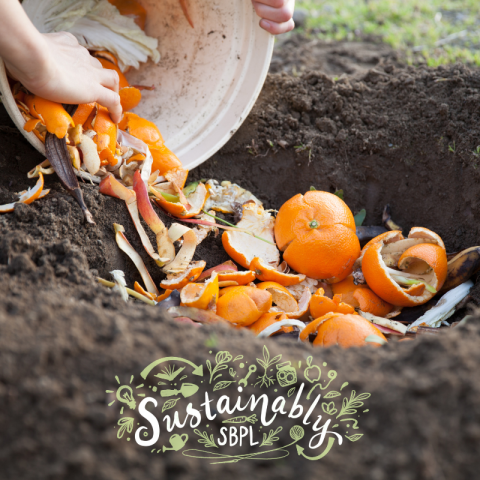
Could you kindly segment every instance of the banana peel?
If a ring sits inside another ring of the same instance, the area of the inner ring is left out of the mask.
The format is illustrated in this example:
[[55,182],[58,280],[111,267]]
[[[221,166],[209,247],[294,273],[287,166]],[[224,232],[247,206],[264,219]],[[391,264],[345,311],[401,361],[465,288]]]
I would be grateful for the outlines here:
[[456,255],[447,262],[447,278],[440,292],[440,293],[444,293],[455,288],[468,280],[473,276],[480,272],[480,246],[475,246],[464,250]]

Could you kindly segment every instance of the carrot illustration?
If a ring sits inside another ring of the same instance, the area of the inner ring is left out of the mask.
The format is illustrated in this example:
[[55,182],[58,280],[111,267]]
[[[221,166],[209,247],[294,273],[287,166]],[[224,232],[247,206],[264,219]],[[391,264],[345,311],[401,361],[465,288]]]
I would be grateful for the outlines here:
[[231,418],[223,421],[222,423],[234,423],[232,424],[240,423],[249,422],[253,424],[257,421],[256,414],[254,414],[249,417],[245,416],[240,416]]

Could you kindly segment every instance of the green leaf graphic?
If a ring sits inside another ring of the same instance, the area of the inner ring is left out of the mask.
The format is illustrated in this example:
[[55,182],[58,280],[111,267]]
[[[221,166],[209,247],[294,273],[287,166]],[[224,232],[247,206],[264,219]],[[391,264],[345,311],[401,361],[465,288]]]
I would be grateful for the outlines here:
[[334,415],[337,411],[337,410],[335,407],[335,403],[333,402],[328,403],[328,405],[326,402],[322,403],[322,409],[326,414],[330,415]]
[[341,395],[340,392],[334,391],[330,391],[332,392],[328,392],[324,397],[325,398],[334,398]]
[[216,384],[213,390],[213,391],[217,391],[218,390],[223,389],[229,386],[231,384],[236,382],[234,381],[221,381]]
[[122,438],[125,432],[131,433],[133,429],[134,419],[135,418],[129,417],[124,417],[119,419],[117,423],[120,427],[117,433],[117,438]]
[[218,447],[215,442],[213,434],[209,435],[211,436],[209,438],[207,431],[201,432],[197,429],[196,430],[195,428],[194,433],[202,438],[197,441],[202,444],[207,448],[218,448]]
[[363,435],[364,434],[353,434],[355,435],[347,436],[346,437],[346,438],[353,442],[354,442],[360,439]]
[[178,401],[180,399],[178,398],[174,399],[170,399],[165,402],[162,407],[162,412],[163,412],[174,407]]
[[263,440],[261,444],[260,443],[260,447],[265,446],[272,446],[274,442],[279,440],[279,438],[275,436],[282,431],[283,427],[279,426],[276,430],[271,429],[268,435],[265,433],[263,433]]
[[290,389],[289,390],[287,394],[289,398],[290,397],[295,393],[296,387],[293,387]]

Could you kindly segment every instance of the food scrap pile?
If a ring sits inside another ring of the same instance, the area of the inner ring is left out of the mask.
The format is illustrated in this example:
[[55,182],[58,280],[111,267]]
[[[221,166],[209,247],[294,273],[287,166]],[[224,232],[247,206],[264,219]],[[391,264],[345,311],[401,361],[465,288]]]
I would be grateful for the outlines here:
[[[78,176],[98,184],[100,192],[124,201],[145,249],[166,276],[157,288],[140,255],[130,245],[123,225],[113,224],[117,245],[136,265],[144,284],[136,282],[133,289],[127,288],[122,271],[112,271],[113,282],[99,278],[101,284],[118,290],[126,301],[130,296],[156,307],[166,308],[176,319],[196,323],[228,322],[235,328],[249,328],[256,336],[288,335],[316,346],[340,345],[344,347],[383,344],[392,336],[413,338],[416,334],[440,327],[467,295],[473,283],[469,279],[479,268],[469,257],[476,246],[449,259],[442,238],[424,227],[413,227],[406,238],[390,221],[380,235],[372,235],[362,250],[358,227],[360,223],[339,195],[312,189],[304,195],[298,194],[282,205],[275,218],[252,193],[235,184],[210,180],[186,184],[188,173],[174,153],[169,150],[155,124],[130,112],[141,100],[142,86],[131,86],[123,74],[120,60],[109,50],[91,50],[104,67],[116,70],[120,78],[120,94],[125,116],[118,126],[112,122],[106,109],[98,104],[81,105],[70,113],[63,106],[31,94],[18,82],[11,81],[12,94],[25,120],[24,128],[45,143],[48,159],[27,174],[31,178],[38,177],[36,187],[20,194],[19,202],[30,203],[49,193],[43,187],[43,176],[56,172],[74,195],[80,187],[61,172],[68,168]],[[216,234],[223,228],[222,244],[232,260],[207,270],[205,260],[193,261],[196,246],[210,234]],[[432,304],[439,293],[445,294],[436,306],[402,320],[409,309]],[[178,220],[168,228],[159,217],[154,205]],[[156,236],[156,249],[150,241],[140,216]],[[232,215],[238,219],[236,224],[225,221],[216,212]],[[88,221],[93,221],[80,196],[76,196]],[[0,206],[0,212],[13,212],[14,204]],[[142,29],[146,21],[141,16],[135,19]]]

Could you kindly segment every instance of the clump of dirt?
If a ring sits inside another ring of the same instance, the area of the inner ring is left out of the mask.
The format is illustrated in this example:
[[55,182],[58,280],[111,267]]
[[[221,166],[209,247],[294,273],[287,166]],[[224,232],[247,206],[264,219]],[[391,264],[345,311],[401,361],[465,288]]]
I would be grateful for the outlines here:
[[[476,321],[435,336],[378,348],[314,350],[285,338],[266,340],[272,353],[300,359],[312,354],[334,368],[358,390],[372,393],[361,440],[334,450],[320,462],[309,462],[293,455],[284,461],[214,465],[178,454],[153,456],[133,443],[118,442],[113,428],[119,418],[107,406],[105,392],[116,374],[125,379],[158,357],[185,356],[195,362],[205,359],[209,350],[228,350],[253,363],[264,345],[247,331],[218,326],[188,327],[165,318],[158,309],[137,303],[123,303],[118,295],[94,282],[96,274],[106,277],[111,269],[124,269],[129,285],[140,276],[116,246],[112,230],[113,222],[126,226],[126,235],[145,261],[157,284],[162,276],[143,250],[122,201],[100,195],[94,186],[83,184],[86,201],[96,221],[94,226],[82,223],[81,211],[52,175],[45,180],[52,193],[33,204],[17,206],[14,213],[0,216],[0,459],[2,478],[47,479],[213,478],[228,475],[233,478],[307,477],[395,479],[473,478],[479,467],[480,426],[479,381],[478,377],[480,328]],[[440,233],[450,252],[478,244],[480,214],[477,160],[480,74],[460,66],[434,69],[398,69],[394,64],[377,65],[361,77],[334,80],[319,72],[308,72],[299,77],[271,74],[251,115],[227,145],[210,160],[192,172],[192,178],[228,179],[248,188],[271,208],[277,208],[292,195],[309,190],[310,186],[329,191],[343,188],[346,202],[354,212],[366,207],[366,224],[380,224],[383,205],[391,203],[395,220],[406,229],[419,224]],[[17,134],[2,108],[0,119],[0,204],[16,199],[14,193],[32,185],[25,172],[44,159]],[[195,258],[205,258],[210,266],[227,259],[219,237],[211,237],[200,247]],[[287,444],[288,428],[283,428],[279,441]],[[478,284],[472,292],[477,302],[480,295]],[[167,223],[172,221],[157,210]]]
[[306,36],[303,34],[295,33],[277,41],[275,47],[270,68],[270,73],[285,73],[297,75],[309,71],[320,71],[332,77],[339,77],[344,74],[356,77],[361,75],[370,69],[378,65],[391,64],[401,64],[397,52],[387,45],[377,41],[333,42],[324,41],[318,38]]

